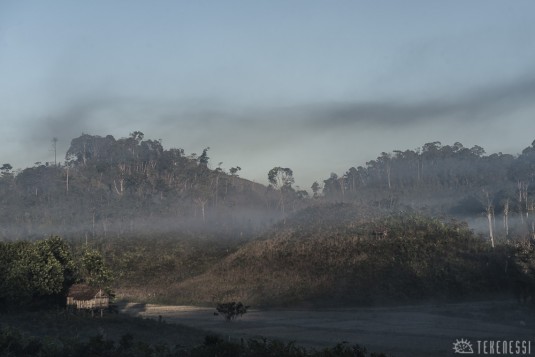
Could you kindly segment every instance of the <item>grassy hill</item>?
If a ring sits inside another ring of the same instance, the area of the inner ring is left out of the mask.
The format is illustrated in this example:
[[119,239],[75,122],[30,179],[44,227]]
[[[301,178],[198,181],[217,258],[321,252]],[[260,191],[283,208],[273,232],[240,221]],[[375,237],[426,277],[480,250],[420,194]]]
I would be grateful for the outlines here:
[[504,245],[492,249],[489,243],[477,236],[463,224],[453,221],[447,222],[414,214],[395,214],[391,215],[347,204],[313,206],[296,214],[255,240],[236,247],[199,274],[168,283],[161,293],[167,302],[212,304],[216,302],[237,300],[256,305],[322,305],[343,304],[350,305],[403,302],[415,299],[460,297],[478,293],[507,291],[512,270],[508,260],[509,248]]

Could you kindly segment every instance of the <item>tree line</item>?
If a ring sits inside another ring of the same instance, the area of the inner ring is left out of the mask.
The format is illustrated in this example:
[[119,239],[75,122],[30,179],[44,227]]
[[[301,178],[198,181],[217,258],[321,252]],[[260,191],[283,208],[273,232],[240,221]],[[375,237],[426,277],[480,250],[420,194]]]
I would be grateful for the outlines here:
[[63,239],[57,236],[35,241],[22,241],[0,242],[0,309],[9,310],[15,308],[37,308],[55,305],[64,306],[68,289],[75,283],[82,282],[103,288],[109,289],[112,279],[112,274],[105,264],[102,255],[97,251],[87,247],[76,250]]
[[145,139],[141,131],[133,131],[128,137],[117,139],[110,135],[104,136],[84,134],[72,140],[63,163],[40,163],[15,173],[9,162],[0,166],[0,193],[4,199],[0,205],[0,237],[42,237],[44,233],[68,236],[74,232],[89,237],[122,235],[140,231],[164,232],[197,229],[254,233],[262,230],[291,213],[319,202],[348,202],[372,204],[389,210],[413,209],[435,214],[451,214],[461,216],[477,216],[483,214],[488,217],[490,235],[496,234],[496,215],[502,215],[505,236],[520,225],[509,225],[511,217],[522,222],[522,233],[535,236],[535,223],[531,218],[535,209],[535,141],[518,155],[497,153],[487,155],[481,146],[465,147],[459,142],[447,146],[439,142],[426,143],[419,149],[386,152],[362,166],[351,167],[341,176],[333,173],[321,183],[315,182],[311,187],[311,194],[295,185],[292,168],[278,166],[267,171],[268,187],[239,177],[241,167],[237,165],[225,171],[221,162],[216,165],[210,163],[210,147],[203,148],[201,155],[187,154],[180,148],[164,149],[160,140]]
[[205,229],[253,231],[270,223],[281,215],[278,195],[264,186],[239,177],[240,166],[231,167],[228,172],[221,168],[221,162],[213,170],[209,164],[209,147],[203,149],[202,153],[186,155],[183,149],[171,148],[165,150],[159,140],[144,140],[144,133],[136,131],[126,138],[116,139],[110,135],[104,137],[85,134],[72,140],[63,163],[37,163],[16,173],[10,164],[4,164],[0,169],[0,193],[4,199],[0,205],[0,236],[6,239],[21,237],[39,237],[45,234],[60,234],[65,237],[77,232],[89,237],[121,235],[145,229],[156,232],[201,228]]
[[[489,234],[492,238],[496,230],[496,214],[503,223],[504,236],[511,236],[510,221],[512,217],[519,223],[514,227],[535,240],[535,222],[532,218],[535,210],[535,141],[518,155],[495,153],[487,155],[482,147],[476,145],[469,149],[458,142],[451,145],[443,145],[439,142],[427,143],[415,150],[395,150],[391,153],[384,152],[374,160],[367,162],[365,166],[351,167],[341,177],[334,173],[324,180],[322,193],[324,200],[342,202],[370,202],[383,207],[393,209],[414,209],[433,214],[450,214],[462,218],[485,215],[489,223]],[[312,187],[315,197],[319,196],[320,185],[316,181]]]

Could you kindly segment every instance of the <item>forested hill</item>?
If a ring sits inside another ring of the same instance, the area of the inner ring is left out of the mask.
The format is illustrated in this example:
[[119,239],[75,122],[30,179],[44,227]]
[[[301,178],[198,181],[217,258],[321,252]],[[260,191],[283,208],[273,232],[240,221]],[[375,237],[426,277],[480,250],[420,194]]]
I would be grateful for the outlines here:
[[429,210],[433,213],[479,214],[491,208],[494,212],[506,211],[520,213],[527,213],[534,210],[535,178],[535,141],[516,156],[499,153],[486,155],[484,149],[478,146],[467,148],[458,142],[452,145],[443,145],[439,142],[428,143],[415,150],[396,150],[392,153],[383,152],[377,159],[367,162],[365,166],[351,167],[341,178],[334,173],[324,181],[323,193],[326,198],[337,201],[372,201],[385,207],[398,208],[406,207]]
[[293,171],[289,168],[265,168],[270,183],[268,187],[239,177],[240,167],[233,167],[227,171],[209,161],[209,148],[204,149],[201,155],[187,154],[181,149],[164,149],[159,140],[144,140],[143,133],[136,131],[125,138],[84,134],[72,140],[63,163],[36,163],[34,167],[15,172],[8,163],[0,167],[0,239],[41,237],[51,234],[81,237],[108,237],[152,233],[164,233],[182,231],[227,233],[231,235],[260,232],[290,213],[324,202],[350,202],[366,209],[385,211],[413,210],[436,215],[455,215],[465,218],[486,216],[495,223],[496,214],[504,214],[504,234],[508,235],[507,219],[512,218],[520,219],[523,233],[535,234],[535,224],[529,223],[535,209],[535,141],[517,156],[499,153],[487,154],[479,145],[468,149],[459,143],[444,145],[438,142],[428,143],[417,149],[384,153],[362,166],[352,167],[342,176],[332,175],[321,184],[312,184],[313,196],[309,197],[306,191],[293,189]]
[[277,205],[277,195],[264,186],[239,177],[239,167],[232,167],[228,173],[219,168],[209,169],[209,148],[204,149],[201,155],[186,155],[182,149],[164,149],[158,140],[143,140],[143,132],[132,132],[128,138],[116,139],[110,135],[104,137],[85,134],[72,140],[64,164],[38,163],[15,174],[9,164],[3,164],[0,185],[2,200],[0,207],[0,236],[6,239],[21,237],[41,237],[47,234],[98,236],[108,236],[152,232],[161,233],[180,230],[208,230],[217,228],[218,232],[254,231],[278,219],[280,215]]

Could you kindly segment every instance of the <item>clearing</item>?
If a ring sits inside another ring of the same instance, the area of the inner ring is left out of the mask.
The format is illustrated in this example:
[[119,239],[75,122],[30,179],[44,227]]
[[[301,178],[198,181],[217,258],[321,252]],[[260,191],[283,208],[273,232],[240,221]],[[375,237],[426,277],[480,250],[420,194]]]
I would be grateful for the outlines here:
[[261,336],[289,341],[295,341],[299,344],[316,348],[331,346],[343,341],[353,344],[357,343],[363,345],[371,352],[383,352],[398,356],[453,356],[453,342],[461,339],[470,340],[477,355],[477,340],[526,340],[531,342],[531,352],[535,354],[535,310],[520,305],[514,300],[488,300],[454,303],[439,303],[402,306],[325,309],[287,309],[251,310],[240,319],[230,322],[225,321],[222,316],[214,315],[215,309],[191,306],[169,306],[131,303],[121,306],[122,312],[137,316],[162,319],[171,323],[177,323],[218,333],[233,341],[238,341],[242,338],[256,337]]

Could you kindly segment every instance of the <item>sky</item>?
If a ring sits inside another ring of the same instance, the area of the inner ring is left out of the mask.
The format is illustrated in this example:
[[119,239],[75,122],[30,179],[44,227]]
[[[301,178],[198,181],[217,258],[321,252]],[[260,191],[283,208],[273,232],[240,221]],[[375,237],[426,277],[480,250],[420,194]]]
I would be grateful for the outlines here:
[[535,140],[535,4],[534,0],[407,1],[277,1],[166,1],[102,0],[84,1],[40,1],[0,0],[0,127],[3,138],[0,142],[0,161],[22,169],[36,162],[53,161],[52,138],[58,137],[58,157],[63,158],[71,140],[83,133],[121,138],[138,129],[149,139],[161,139],[165,148],[182,148],[188,153],[199,153],[208,146],[212,168],[241,166],[241,177],[267,184],[267,172],[276,165],[293,169],[296,184],[304,188],[328,178],[331,172],[341,175],[351,167],[361,166],[385,152],[417,148],[436,140],[447,146],[459,141],[466,146],[480,145],[488,152],[519,153]]

